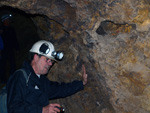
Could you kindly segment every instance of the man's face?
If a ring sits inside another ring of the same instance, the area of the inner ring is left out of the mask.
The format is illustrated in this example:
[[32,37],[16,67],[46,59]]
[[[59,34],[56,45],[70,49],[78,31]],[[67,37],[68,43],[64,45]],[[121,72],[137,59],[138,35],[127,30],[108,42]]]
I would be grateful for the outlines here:
[[35,70],[36,68],[36,74],[41,74],[39,75],[43,74],[47,74],[51,66],[53,65],[53,61],[50,59],[44,56],[39,57],[38,55],[38,58],[35,63],[35,68],[36,66]]

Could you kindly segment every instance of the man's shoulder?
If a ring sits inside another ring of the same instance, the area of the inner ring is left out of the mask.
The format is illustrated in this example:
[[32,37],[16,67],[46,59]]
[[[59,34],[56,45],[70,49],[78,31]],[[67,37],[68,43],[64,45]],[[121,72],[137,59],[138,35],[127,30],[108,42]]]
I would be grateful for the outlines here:
[[19,69],[17,70],[10,76],[8,81],[21,81],[25,79],[24,74],[24,72],[26,73],[24,69],[24,71],[23,73],[23,69]]
[[19,86],[24,87],[28,85],[27,78],[26,79],[23,73],[24,72],[19,71],[15,71],[13,75],[10,76],[8,80],[6,85],[8,89],[9,88]]

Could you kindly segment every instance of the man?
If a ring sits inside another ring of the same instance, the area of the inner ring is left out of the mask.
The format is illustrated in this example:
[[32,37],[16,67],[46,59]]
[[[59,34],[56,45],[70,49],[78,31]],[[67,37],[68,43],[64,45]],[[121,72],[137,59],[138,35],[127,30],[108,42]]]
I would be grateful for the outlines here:
[[10,67],[9,68],[9,75],[10,75],[14,72],[16,67],[15,58],[15,50],[19,51],[17,50],[19,50],[19,46],[18,41],[16,35],[15,29],[11,26],[11,21],[12,15],[10,14],[6,14],[1,17],[2,25],[2,32],[1,34],[4,45],[4,47],[2,51],[2,55],[1,64],[0,63],[1,67],[1,72],[2,70],[1,78],[0,78],[4,84],[5,82],[6,84],[7,79],[6,72],[6,65],[8,61]]
[[51,81],[43,75],[47,74],[50,68],[53,64],[55,62],[62,59],[63,55],[61,52],[59,52],[55,51],[53,44],[51,42],[43,40],[40,40],[34,44],[30,50],[29,55],[29,61],[26,61],[23,66],[22,69],[24,69],[27,74],[28,78],[26,82],[24,75],[23,77],[23,73],[18,71],[13,74],[8,81],[7,86],[7,95],[8,93],[7,99],[7,103],[8,113],[56,113],[61,111],[56,107],[60,107],[60,105],[56,103],[50,104],[49,103],[49,99],[63,98],[71,95],[81,90],[83,90],[84,86],[87,82],[87,76],[86,71],[84,66],[82,67],[83,71],[83,80],[81,81],[74,81],[71,83],[61,83]]

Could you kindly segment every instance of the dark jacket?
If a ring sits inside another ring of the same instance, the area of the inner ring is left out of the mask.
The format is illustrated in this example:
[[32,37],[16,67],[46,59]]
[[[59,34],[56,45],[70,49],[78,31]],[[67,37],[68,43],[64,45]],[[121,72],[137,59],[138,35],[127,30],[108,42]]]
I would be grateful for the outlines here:
[[8,113],[42,113],[42,107],[47,106],[49,103],[49,99],[63,98],[73,94],[83,89],[83,85],[82,81],[74,81],[71,83],[63,83],[53,82],[51,81],[43,75],[39,78],[34,72],[30,64],[26,62],[25,61],[23,68],[26,72],[28,76],[28,80],[30,80],[27,82],[22,72],[20,71],[17,72],[11,76],[10,77],[7,84],[7,103]]

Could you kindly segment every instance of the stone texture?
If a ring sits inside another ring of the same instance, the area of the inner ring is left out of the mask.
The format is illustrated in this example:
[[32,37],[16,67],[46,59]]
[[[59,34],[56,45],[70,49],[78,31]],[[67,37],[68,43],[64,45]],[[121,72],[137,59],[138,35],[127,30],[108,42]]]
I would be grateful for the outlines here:
[[0,0],[0,6],[4,5],[19,9],[34,16],[30,16],[37,28],[39,35],[42,39],[46,39],[52,41],[59,50],[64,50],[65,56],[64,60],[53,67],[48,76],[50,79],[60,81],[69,82],[75,79],[81,79],[82,74],[81,69],[82,64],[85,64],[88,75],[88,83],[84,90],[72,96],[62,99],[50,101],[51,102],[58,102],[64,105],[68,113],[149,113],[150,109],[149,105],[150,101],[150,86],[149,88],[150,81],[149,77],[150,71],[150,51],[149,53],[150,45],[150,34],[149,30],[150,26],[149,12],[150,8],[150,2],[146,0],[97,0],[29,0],[27,1],[23,0]]

